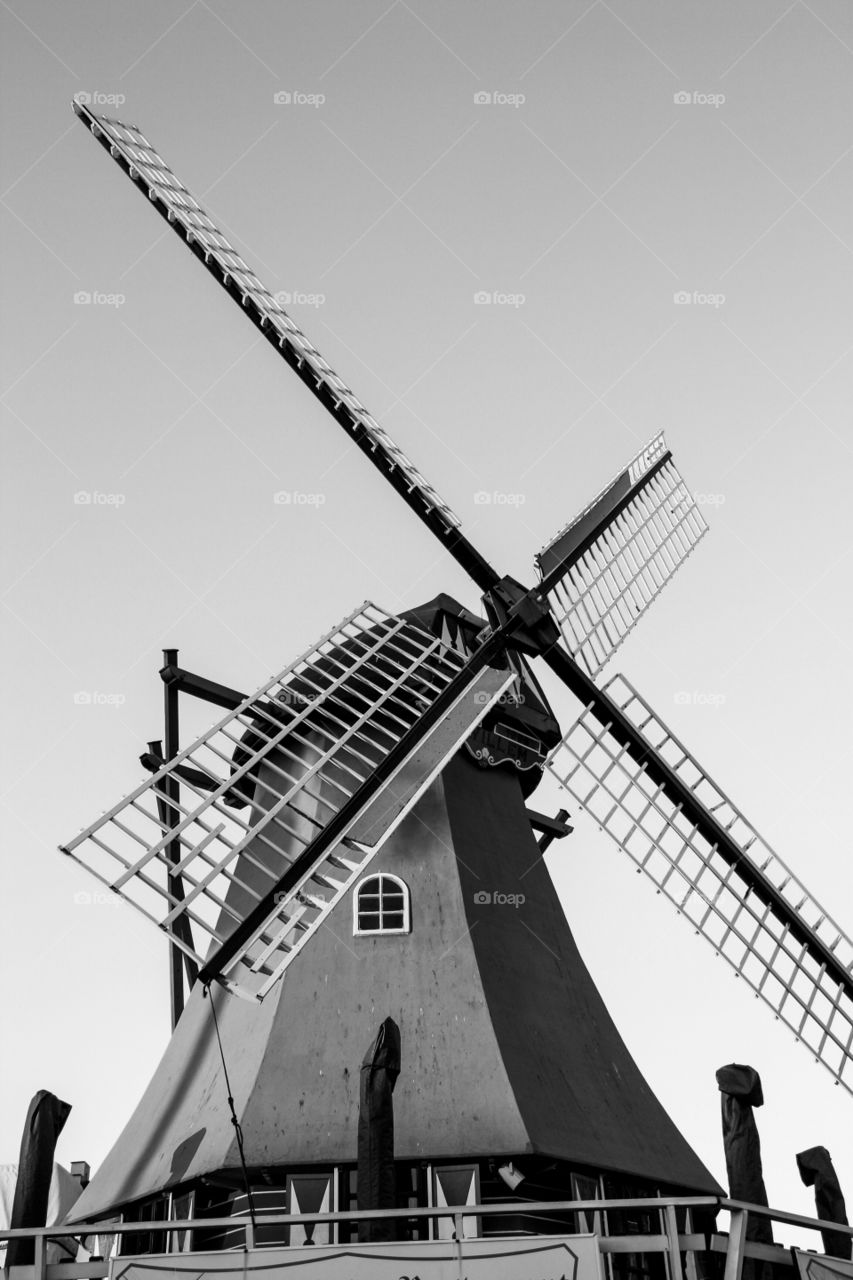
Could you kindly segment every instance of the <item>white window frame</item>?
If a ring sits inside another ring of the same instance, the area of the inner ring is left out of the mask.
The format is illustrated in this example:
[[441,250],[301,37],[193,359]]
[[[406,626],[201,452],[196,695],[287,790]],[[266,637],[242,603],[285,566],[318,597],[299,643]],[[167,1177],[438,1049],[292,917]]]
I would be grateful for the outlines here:
[[[399,877],[391,873],[383,872],[372,872],[357,883],[353,891],[353,935],[370,937],[409,934],[411,930],[410,892],[407,884]],[[384,882],[390,881],[402,891],[403,901],[403,926],[391,928],[382,926],[382,901]],[[364,887],[375,881],[379,881],[379,906],[380,928],[362,929],[359,925],[359,909],[361,894]]]
[[[482,1203],[481,1196],[479,1164],[474,1162],[455,1165],[428,1166],[429,1208],[443,1207],[447,1202],[440,1187],[439,1175],[444,1172],[472,1172],[472,1178],[470,1190],[475,1199],[466,1201],[468,1205],[478,1205]],[[435,1217],[430,1220],[432,1239],[455,1239],[455,1221],[449,1217]],[[465,1214],[462,1219],[462,1227],[463,1239],[477,1238],[483,1235],[480,1216]]]

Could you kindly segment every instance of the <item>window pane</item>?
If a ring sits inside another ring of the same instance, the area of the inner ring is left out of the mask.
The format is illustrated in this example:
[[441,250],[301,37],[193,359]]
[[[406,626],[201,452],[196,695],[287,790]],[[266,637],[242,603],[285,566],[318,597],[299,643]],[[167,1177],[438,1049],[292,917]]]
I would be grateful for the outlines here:
[[407,928],[408,900],[408,889],[394,878],[384,873],[380,873],[363,881],[356,891],[356,911],[357,931],[364,933],[401,932]]

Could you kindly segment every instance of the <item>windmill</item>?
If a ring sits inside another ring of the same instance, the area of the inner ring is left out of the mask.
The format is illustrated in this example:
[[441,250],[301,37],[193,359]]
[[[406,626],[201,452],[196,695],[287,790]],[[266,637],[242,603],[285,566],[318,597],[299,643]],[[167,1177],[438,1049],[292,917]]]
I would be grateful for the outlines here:
[[[465,535],[456,516],[304,335],[138,129],[74,103],[82,122],[483,593],[484,620],[444,596],[398,617],[367,602],[250,697],[166,663],[167,700],[183,690],[219,705],[227,713],[210,731],[181,751],[174,732],[142,757],[152,776],[61,848],[165,931],[195,988],[161,1067],[127,1130],[80,1203],[81,1218],[224,1167],[233,1148],[201,1125],[202,1101],[163,1102],[208,1057],[199,990],[208,991],[236,1046],[255,1040],[268,1050],[245,1068],[245,1128],[267,1170],[286,1156],[293,1167],[338,1160],[349,1120],[338,1113],[345,1095],[314,1079],[318,1101],[334,1118],[308,1143],[293,1131],[268,1140],[269,1114],[248,1099],[263,1094],[272,1043],[286,1016],[311,1019],[300,990],[320,961],[345,904],[353,904],[353,940],[413,938],[416,902],[394,868],[455,852],[450,880],[423,891],[453,896],[469,934],[461,948],[488,1016],[473,1032],[476,1052],[500,1058],[500,1071],[468,1080],[465,1054],[444,1035],[447,1071],[482,1091],[480,1105],[453,1117],[429,1151],[411,1119],[409,1154],[429,1157],[432,1204],[465,1181],[466,1204],[478,1200],[477,1178],[459,1158],[530,1152],[678,1186],[708,1189],[715,1186],[648,1088],[612,1025],[561,917],[540,853],[567,825],[524,806],[546,769],[849,1092],[853,1092],[853,944],[623,675],[600,684],[600,672],[707,530],[662,435],[657,436],[535,558],[539,581],[531,589],[498,572]],[[476,868],[528,887],[533,922],[476,913],[484,894]],[[562,735],[530,665],[542,661],[581,704],[576,722]],[[519,1092],[525,1076],[548,1095],[559,1117]],[[572,1003],[573,1034],[550,1025],[558,1001]],[[137,1161],[138,1142],[151,1129],[162,1149]],[[399,981],[417,983],[398,947]],[[540,1018],[530,983],[550,992]],[[445,1185],[436,1173],[436,1156],[454,1164]],[[354,1000],[357,990],[344,974],[335,975]],[[508,937],[519,963],[501,956]],[[419,1117],[436,1106],[436,1084]],[[382,992],[395,989],[383,970]]]

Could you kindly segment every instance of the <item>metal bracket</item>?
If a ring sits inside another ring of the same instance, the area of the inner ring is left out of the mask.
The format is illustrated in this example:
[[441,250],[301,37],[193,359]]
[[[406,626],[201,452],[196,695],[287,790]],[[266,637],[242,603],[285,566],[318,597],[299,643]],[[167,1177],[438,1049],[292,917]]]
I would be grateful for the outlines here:
[[526,813],[533,829],[542,833],[538,843],[540,851],[545,852],[552,842],[556,839],[561,839],[573,833],[574,828],[566,823],[565,819],[570,815],[566,809],[560,809],[553,819],[535,810],[527,808]]
[[170,688],[176,687],[179,692],[183,692],[228,710],[232,710],[241,705],[246,699],[246,695],[231,688],[210,680],[195,673],[187,671],[173,663],[167,663],[160,671],[161,680]]
[[531,656],[538,656],[559,642],[560,634],[546,598],[538,588],[526,589],[513,578],[505,576],[483,598],[484,606],[493,629],[498,630],[512,620],[515,624],[512,629],[512,647]]

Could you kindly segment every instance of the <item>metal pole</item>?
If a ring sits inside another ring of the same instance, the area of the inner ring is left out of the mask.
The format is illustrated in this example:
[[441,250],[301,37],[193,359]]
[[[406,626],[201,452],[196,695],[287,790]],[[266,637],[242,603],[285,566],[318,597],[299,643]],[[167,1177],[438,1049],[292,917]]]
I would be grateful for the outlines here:
[[[164,686],[164,759],[170,760],[179,753],[179,733],[178,690],[176,686],[167,682]],[[169,959],[171,1022],[173,1031],[184,1008],[183,957],[181,949],[170,943]],[[176,777],[170,776],[164,779],[163,787],[169,799],[178,803],[180,799],[180,785]],[[167,845],[167,856],[170,863],[177,865],[181,859],[180,841],[176,840]],[[178,663],[178,649],[163,649],[163,667],[176,667]],[[166,811],[166,822],[172,828],[180,823],[180,813],[176,807],[169,805]]]

